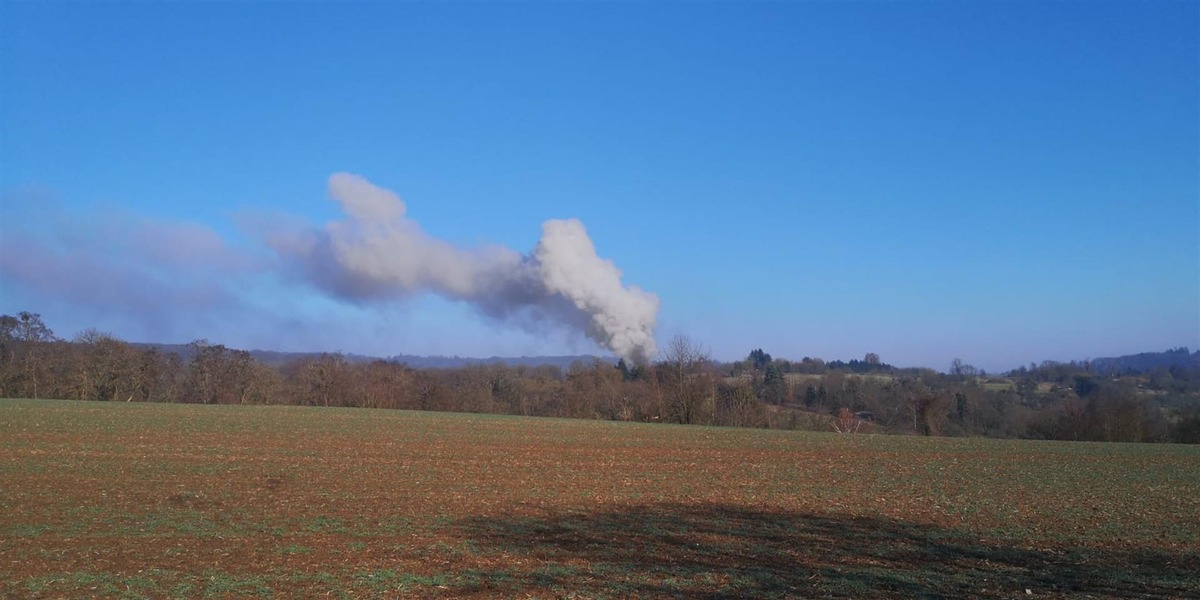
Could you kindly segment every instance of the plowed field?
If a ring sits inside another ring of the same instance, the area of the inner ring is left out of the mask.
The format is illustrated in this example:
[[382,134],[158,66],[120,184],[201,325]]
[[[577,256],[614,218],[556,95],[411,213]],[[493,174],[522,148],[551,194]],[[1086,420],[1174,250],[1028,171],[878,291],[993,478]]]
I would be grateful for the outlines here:
[[1200,447],[984,440],[825,434],[394,411],[0,400],[0,596],[20,598],[468,597],[472,598],[969,597],[1183,598],[1200,596]]

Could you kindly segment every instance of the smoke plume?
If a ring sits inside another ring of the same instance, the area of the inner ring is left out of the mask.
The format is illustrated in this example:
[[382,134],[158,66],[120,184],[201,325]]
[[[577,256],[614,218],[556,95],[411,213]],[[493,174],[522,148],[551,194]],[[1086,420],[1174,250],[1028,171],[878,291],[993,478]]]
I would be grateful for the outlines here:
[[542,237],[533,251],[525,255],[499,245],[465,249],[432,237],[406,216],[406,205],[395,193],[378,187],[356,174],[338,173],[329,178],[329,193],[346,214],[344,218],[303,234],[273,235],[269,241],[278,253],[296,262],[306,279],[337,297],[360,302],[393,299],[428,292],[450,299],[468,302],[488,317],[519,322],[549,320],[573,328],[626,360],[641,364],[653,358],[656,351],[653,335],[659,304],[657,295],[621,283],[621,273],[611,261],[599,257],[583,224],[577,219],[549,220],[542,224]]

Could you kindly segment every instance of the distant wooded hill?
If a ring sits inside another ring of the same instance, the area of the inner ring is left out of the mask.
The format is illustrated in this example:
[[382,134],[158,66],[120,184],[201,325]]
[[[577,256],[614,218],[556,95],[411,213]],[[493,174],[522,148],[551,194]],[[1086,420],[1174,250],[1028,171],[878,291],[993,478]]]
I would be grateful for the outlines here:
[[1098,358],[1090,361],[1091,370],[1101,373],[1145,373],[1160,368],[1170,369],[1172,367],[1188,368],[1200,366],[1200,350],[1190,353],[1186,346],[1162,352],[1149,352],[1123,356]]
[[[416,369],[453,369],[472,365],[501,364],[511,367],[555,366],[565,370],[576,362],[590,363],[597,359],[607,362],[615,362],[615,358],[590,355],[565,355],[477,358],[453,356],[426,356],[403,354],[390,357],[381,357],[353,354],[342,354],[349,363],[359,364],[382,360],[406,365]],[[1087,362],[1091,370],[1098,373],[1121,373],[1132,374],[1145,373],[1161,368],[1179,367],[1184,368],[1200,367],[1200,350],[1191,353],[1185,346],[1160,352],[1149,352],[1113,357],[1100,357]],[[325,352],[286,352],[267,350],[249,350],[250,355],[263,364],[278,367],[301,360],[320,358]],[[166,354],[176,354],[186,361],[191,359],[195,352],[194,344],[132,343],[133,346],[144,349],[154,349]],[[848,368],[853,372],[860,372],[855,366],[868,364],[864,362],[852,360],[849,364],[838,361],[821,366],[828,368]],[[894,368],[887,365],[882,365],[886,371]]]
[[[578,360],[588,364],[597,359],[607,362],[615,362],[615,359],[584,355],[500,357],[478,358],[451,356],[423,356],[402,354],[389,357],[380,357],[355,354],[342,354],[347,362],[355,364],[368,363],[380,360],[403,364],[416,369],[444,369],[486,364],[502,364],[509,367],[524,366],[530,367],[545,366],[554,366],[565,370]],[[285,352],[265,350],[249,350],[249,354],[256,360],[269,366],[278,367],[305,359],[317,359],[327,353],[313,352]],[[197,347],[192,344],[133,343],[132,346],[144,349],[154,349],[165,354],[176,354],[186,361],[192,359]]]

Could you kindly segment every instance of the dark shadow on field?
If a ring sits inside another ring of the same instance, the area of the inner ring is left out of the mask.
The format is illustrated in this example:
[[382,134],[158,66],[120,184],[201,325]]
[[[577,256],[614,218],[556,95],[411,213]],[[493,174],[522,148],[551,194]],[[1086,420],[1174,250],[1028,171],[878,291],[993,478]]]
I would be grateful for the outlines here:
[[1086,549],[1030,550],[995,540],[977,541],[957,532],[877,518],[839,517],[757,510],[725,505],[655,505],[621,511],[565,514],[537,517],[474,518],[459,523],[459,533],[496,568],[475,572],[460,593],[548,592],[552,595],[580,597],[785,598],[799,597],[908,598],[956,598],[981,597],[1182,598],[1200,595],[1200,554]]

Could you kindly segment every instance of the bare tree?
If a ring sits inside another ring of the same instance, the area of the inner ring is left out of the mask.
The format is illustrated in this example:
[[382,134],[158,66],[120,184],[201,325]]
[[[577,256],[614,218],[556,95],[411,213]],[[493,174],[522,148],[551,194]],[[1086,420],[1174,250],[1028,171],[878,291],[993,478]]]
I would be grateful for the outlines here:
[[659,371],[660,376],[663,380],[662,391],[665,406],[671,418],[678,423],[690,424],[703,422],[706,415],[710,416],[715,393],[716,378],[712,371],[712,363],[707,352],[701,349],[700,345],[684,335],[676,335],[669,343],[664,351]]
[[71,396],[83,400],[132,400],[138,388],[140,371],[137,351],[124,342],[109,334],[89,328],[76,336],[71,354],[74,358],[68,377]]
[[977,376],[979,373],[978,369],[972,365],[966,363],[957,357],[952,360],[950,373],[963,379]]
[[341,353],[324,353],[320,357],[306,361],[299,372],[299,383],[307,404],[317,406],[357,406],[359,398],[351,377],[349,364]]
[[412,395],[412,377],[410,371],[406,366],[382,360],[376,360],[365,366],[361,366],[356,369],[357,376],[361,381],[360,385],[364,399],[363,406],[370,408],[398,408],[410,406],[407,403]]
[[863,423],[850,409],[843,407],[839,410],[837,417],[832,424],[835,431],[839,433],[846,434],[857,433],[861,427]]
[[729,383],[723,383],[717,386],[717,401],[715,419],[715,424],[739,427],[756,427],[765,422],[765,407],[756,395],[751,383],[743,380],[736,380]]
[[41,397],[51,382],[51,348],[58,340],[43,321],[40,314],[20,311],[15,319],[7,316],[0,325],[6,340],[5,346],[11,346],[14,361],[11,365],[14,395],[36,398]]

